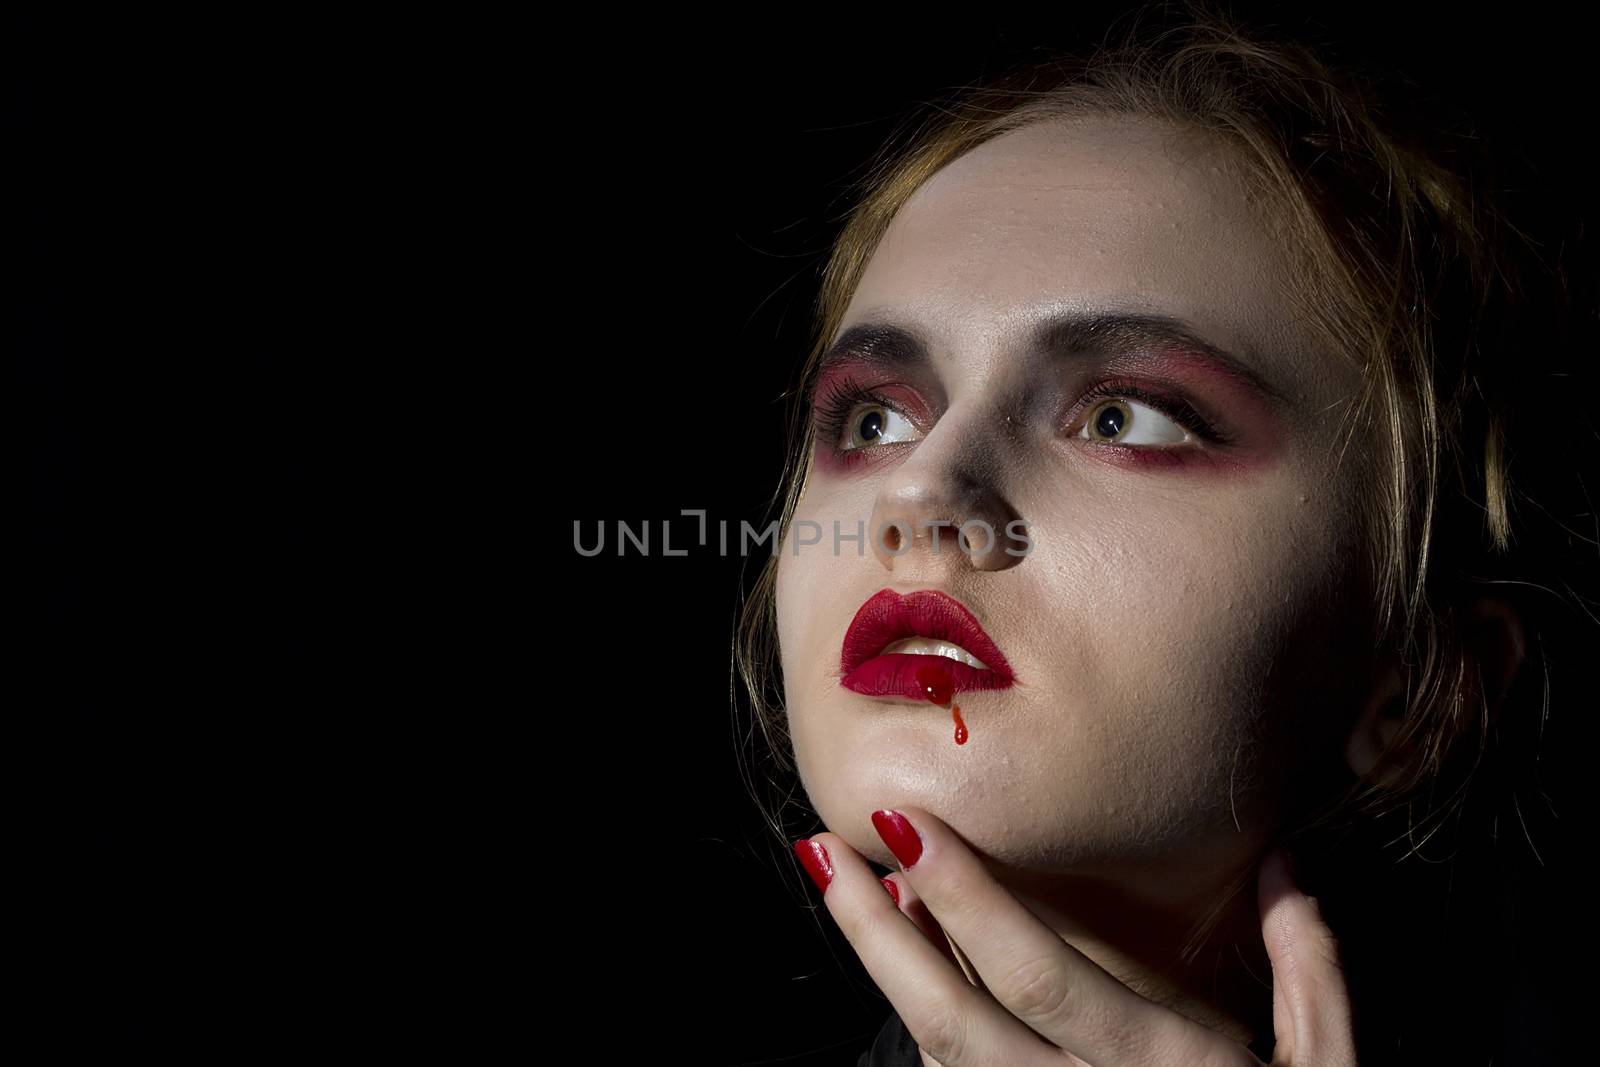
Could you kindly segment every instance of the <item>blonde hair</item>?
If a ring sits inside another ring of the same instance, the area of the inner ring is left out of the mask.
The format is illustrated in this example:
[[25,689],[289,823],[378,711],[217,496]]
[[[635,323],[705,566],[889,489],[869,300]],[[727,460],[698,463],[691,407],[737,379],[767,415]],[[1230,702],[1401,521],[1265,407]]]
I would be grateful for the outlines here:
[[[880,239],[902,205],[937,171],[987,141],[1029,124],[1108,116],[1162,120],[1232,145],[1240,179],[1275,212],[1285,245],[1299,257],[1292,311],[1337,353],[1361,367],[1365,390],[1346,416],[1341,452],[1354,433],[1374,434],[1378,447],[1359,450],[1371,488],[1359,515],[1372,591],[1371,641],[1404,656],[1408,681],[1403,724],[1386,758],[1394,777],[1355,781],[1283,831],[1275,842],[1304,844],[1312,835],[1405,810],[1408,852],[1417,851],[1460,800],[1492,730],[1493,712],[1465,640],[1463,608],[1476,580],[1511,567],[1518,519],[1508,440],[1516,393],[1510,389],[1517,317],[1540,285],[1509,251],[1525,239],[1491,203],[1490,190],[1474,186],[1470,162],[1450,145],[1429,145],[1357,71],[1332,69],[1305,43],[1270,40],[1199,4],[1190,4],[1176,25],[1148,35],[1143,13],[1118,44],[1022,67],[988,84],[965,89],[905,122],[866,172],[821,279],[812,347],[790,394],[788,450],[781,489],[781,545],[808,477],[813,446],[806,388]],[[776,811],[763,810],[772,829],[787,840],[781,807],[795,796],[795,770],[777,682],[774,556],[767,560],[740,612],[733,662],[777,773],[768,781],[789,783]],[[1191,937],[1184,956],[1198,952],[1232,897],[1254,878],[1246,871]],[[1451,790],[1443,806],[1433,801],[1441,787]]]

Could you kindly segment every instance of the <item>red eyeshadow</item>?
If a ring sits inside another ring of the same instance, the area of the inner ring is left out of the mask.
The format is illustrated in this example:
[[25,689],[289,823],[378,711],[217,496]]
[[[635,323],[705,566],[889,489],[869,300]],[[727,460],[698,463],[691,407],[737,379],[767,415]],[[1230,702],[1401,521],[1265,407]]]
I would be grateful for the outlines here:
[[[1229,450],[1229,455],[1258,457],[1264,462],[1276,457],[1287,443],[1286,412],[1282,401],[1262,393],[1252,384],[1241,379],[1199,354],[1177,349],[1163,349],[1114,358],[1107,369],[1126,375],[1152,377],[1187,386],[1191,401],[1208,419],[1239,439]],[[1219,460],[1225,458],[1212,449],[1212,458]]]

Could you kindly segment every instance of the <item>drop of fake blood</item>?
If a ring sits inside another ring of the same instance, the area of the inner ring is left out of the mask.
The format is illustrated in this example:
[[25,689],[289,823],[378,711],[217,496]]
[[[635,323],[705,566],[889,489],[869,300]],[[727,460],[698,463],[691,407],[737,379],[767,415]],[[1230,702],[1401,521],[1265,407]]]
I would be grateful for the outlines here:
[[955,726],[954,740],[957,745],[966,744],[969,735],[967,727],[962,719],[959,706],[952,702],[954,683],[948,671],[936,663],[918,664],[914,677],[928,700],[937,705],[950,705]]
[[914,676],[925,697],[931,702],[940,705],[949,704],[954,691],[954,684],[949,672],[937,663],[924,663],[918,665]]

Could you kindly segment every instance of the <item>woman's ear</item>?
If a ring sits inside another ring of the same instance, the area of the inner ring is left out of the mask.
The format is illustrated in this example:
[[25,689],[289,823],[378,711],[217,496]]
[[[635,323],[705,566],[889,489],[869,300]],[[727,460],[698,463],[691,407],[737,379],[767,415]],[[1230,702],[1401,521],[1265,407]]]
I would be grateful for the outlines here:
[[1492,715],[1496,714],[1515,681],[1526,658],[1526,634],[1520,612],[1506,597],[1486,594],[1474,601],[1468,612],[1463,629],[1463,640],[1469,655],[1481,673],[1483,691]]
[[[1508,598],[1488,594],[1472,602],[1462,614],[1461,637],[1470,689],[1468,700],[1485,699],[1491,717],[1497,713],[1526,658],[1526,637],[1520,614]],[[1395,782],[1403,754],[1395,753],[1380,768],[1379,763],[1404,724],[1407,707],[1407,680],[1398,655],[1391,655],[1380,662],[1366,700],[1353,725],[1346,747],[1346,763],[1357,776],[1387,787]],[[1479,677],[1482,681],[1481,698],[1476,687]]]
[[1346,746],[1346,762],[1356,776],[1384,786],[1391,785],[1398,771],[1392,764],[1379,771],[1378,764],[1404,722],[1407,705],[1406,677],[1397,654],[1392,654],[1380,664],[1365,701],[1352,727]]

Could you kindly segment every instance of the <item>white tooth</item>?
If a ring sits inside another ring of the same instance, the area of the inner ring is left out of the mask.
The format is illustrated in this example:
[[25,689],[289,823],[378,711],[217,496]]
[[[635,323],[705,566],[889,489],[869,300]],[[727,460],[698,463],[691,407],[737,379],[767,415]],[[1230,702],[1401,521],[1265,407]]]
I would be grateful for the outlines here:
[[937,655],[963,662],[977,669],[990,669],[985,664],[959,645],[949,642],[923,637],[912,637],[893,642],[885,647],[879,655],[895,654]]

